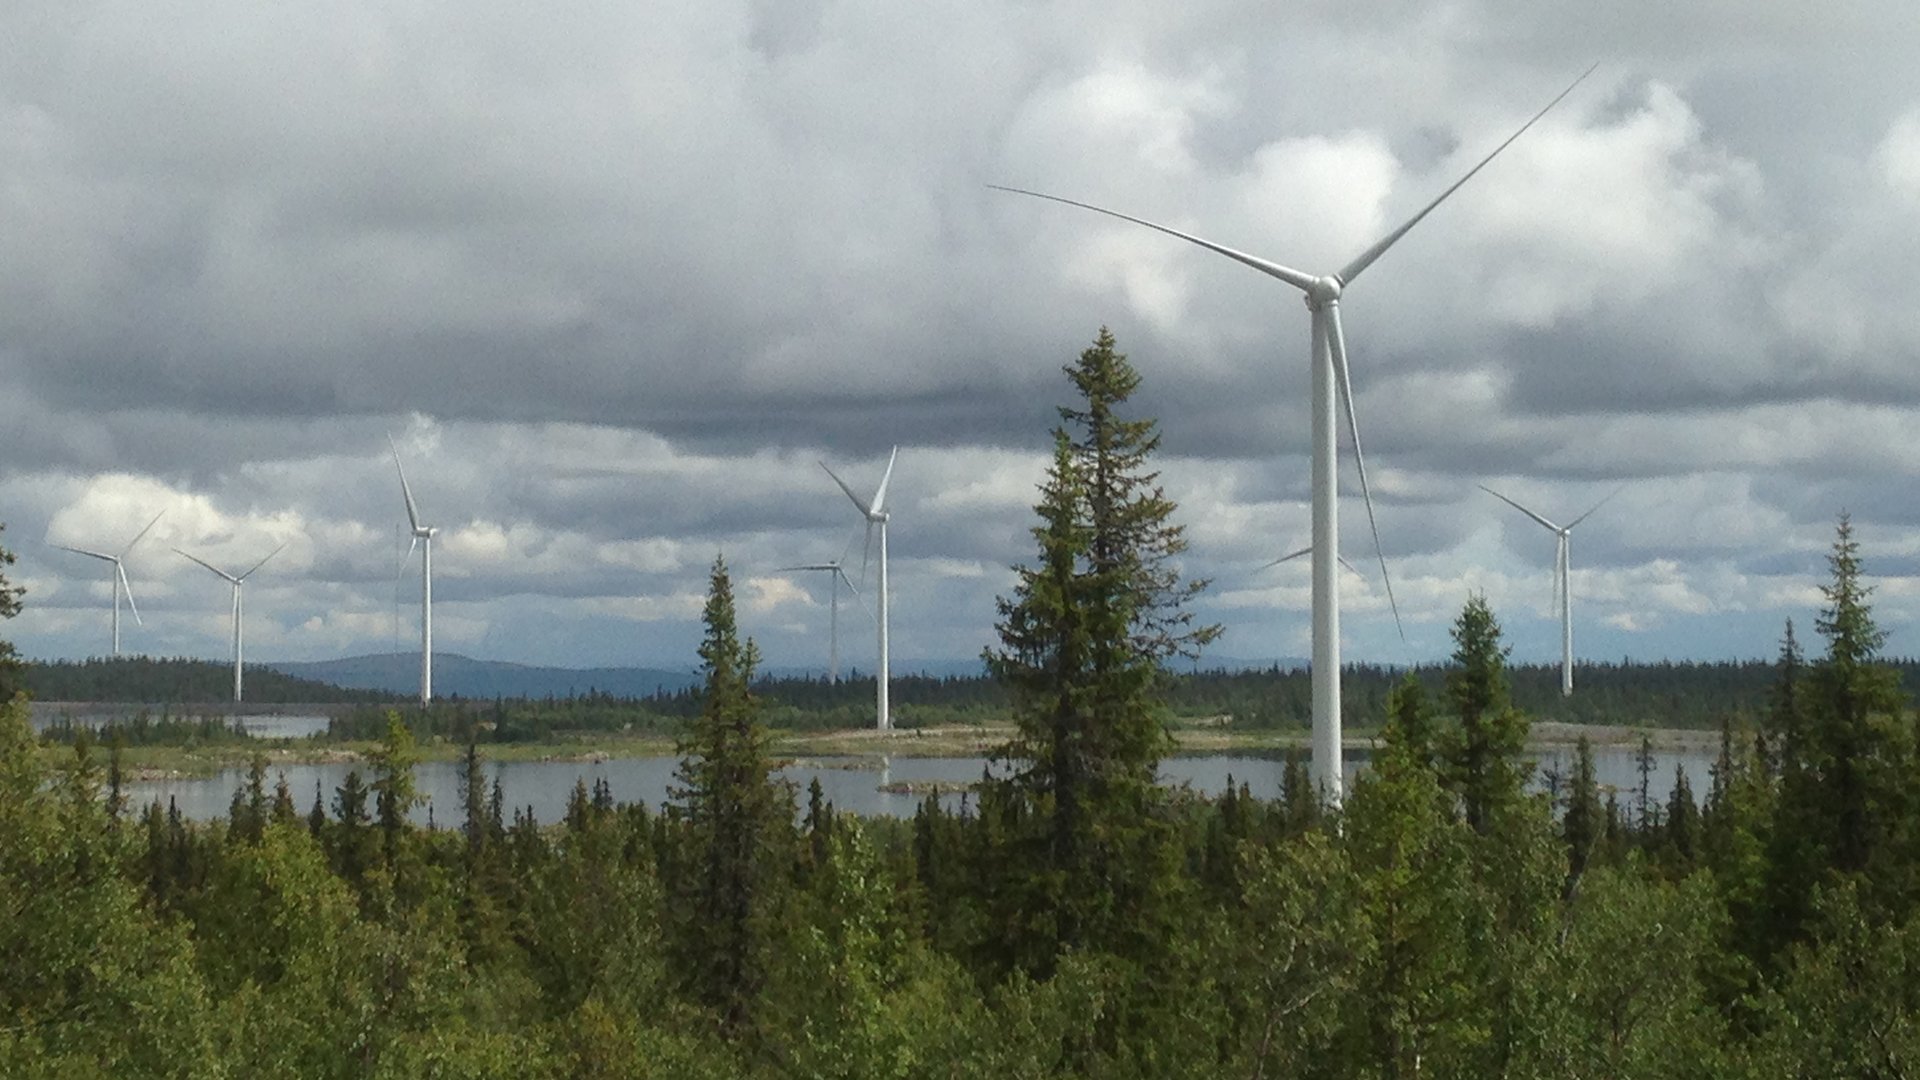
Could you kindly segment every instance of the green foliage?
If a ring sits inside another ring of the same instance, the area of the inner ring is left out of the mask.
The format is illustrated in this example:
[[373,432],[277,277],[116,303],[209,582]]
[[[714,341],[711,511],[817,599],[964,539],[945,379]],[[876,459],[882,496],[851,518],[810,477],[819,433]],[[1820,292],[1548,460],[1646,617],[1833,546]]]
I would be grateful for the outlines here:
[[[660,816],[582,784],[563,824],[544,828],[523,812],[508,827],[471,724],[460,830],[412,825],[414,732],[384,715],[380,748],[304,821],[261,760],[238,788],[228,819],[195,825],[157,802],[124,816],[90,732],[70,731],[71,749],[51,754],[31,736],[19,697],[0,710],[0,1076],[629,1077],[1728,1077],[1913,1075],[1920,1045],[1920,914],[1913,716],[1884,664],[1851,536],[1843,522],[1821,624],[1828,654],[1805,668],[1789,635],[1768,714],[1726,709],[1704,808],[1681,772],[1660,798],[1646,741],[1645,797],[1598,790],[1589,747],[1581,745],[1557,807],[1525,786],[1497,621],[1477,600],[1456,625],[1459,662],[1446,685],[1417,673],[1376,698],[1383,740],[1343,807],[1323,816],[1295,760],[1282,798],[1265,803],[1238,787],[1213,800],[1145,785],[1131,802],[1089,785],[1074,867],[1052,862],[1053,790],[991,783],[957,812],[930,798],[911,822],[848,818],[813,791],[800,837],[792,793],[777,783],[723,564],[708,598],[704,696],[686,722],[674,804]],[[1113,685],[1086,680],[1069,700],[1104,718]],[[1057,914],[1069,902],[1086,933],[1062,947]],[[1073,644],[1086,657],[1110,647],[1105,630]],[[1142,745],[1093,737],[1072,750]]]
[[[0,702],[11,701],[16,693],[24,689],[21,678],[21,665],[11,641],[0,637]],[[0,543],[0,619],[9,619],[18,615],[22,609],[22,598],[26,592],[24,588],[10,584],[5,575],[6,568],[15,563],[15,555]],[[0,523],[0,532],[4,532],[4,523]]]
[[1485,833],[1495,814],[1518,799],[1526,775],[1518,762],[1526,741],[1529,721],[1511,703],[1505,666],[1507,650],[1501,643],[1500,626],[1483,596],[1475,595],[1468,600],[1453,629],[1455,667],[1447,678],[1447,693],[1458,723],[1449,733],[1443,753],[1449,782],[1461,800],[1468,826]]
[[1218,635],[1219,627],[1196,624],[1186,605],[1206,584],[1181,580],[1175,560],[1186,548],[1183,527],[1171,521],[1175,508],[1148,465],[1160,442],[1154,421],[1121,415],[1140,378],[1105,328],[1067,371],[1080,400],[1060,409],[1052,462],[1036,506],[1038,558],[1032,567],[1017,567],[1014,595],[998,600],[1000,648],[985,652],[986,664],[1012,695],[1016,735],[994,755],[1014,766],[995,797],[1007,831],[1007,855],[1030,886],[998,897],[1025,909],[1015,916],[1036,936],[1010,943],[1011,963],[1045,972],[1060,951],[1087,946],[1134,951],[1154,949],[1172,870],[1167,810],[1155,776],[1158,760],[1172,745],[1165,724],[1163,663],[1176,656],[1190,656]]
[[704,616],[706,635],[699,652],[705,666],[706,705],[683,734],[669,812],[686,825],[685,847],[674,864],[673,886],[680,905],[673,941],[686,991],[694,1000],[716,1011],[724,1030],[736,1035],[749,1028],[770,961],[775,916],[783,894],[778,873],[788,865],[794,842],[792,792],[774,777],[766,736],[750,686],[758,649],[739,639],[731,583],[723,559],[715,559]]
[[[232,663],[177,657],[95,657],[80,661],[25,661],[17,676],[33,697],[40,701],[145,703],[170,706],[215,705],[232,701]],[[377,691],[354,690],[288,675],[270,667],[248,664],[245,669],[247,701],[257,704],[320,704],[391,701],[397,696]],[[5,593],[4,578],[0,578],[0,597]],[[0,613],[6,604],[0,599]]]

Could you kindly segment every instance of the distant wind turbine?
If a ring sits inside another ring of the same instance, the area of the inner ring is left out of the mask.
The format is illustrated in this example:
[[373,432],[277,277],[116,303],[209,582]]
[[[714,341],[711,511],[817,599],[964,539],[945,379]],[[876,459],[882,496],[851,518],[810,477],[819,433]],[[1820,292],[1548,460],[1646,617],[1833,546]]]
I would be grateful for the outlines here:
[[886,469],[871,502],[864,501],[836,474],[822,461],[821,466],[850,499],[866,520],[866,545],[863,549],[862,575],[863,579],[876,528],[879,540],[877,594],[878,657],[877,662],[877,730],[890,731],[892,727],[889,709],[889,639],[888,635],[889,603],[887,545],[887,525],[890,516],[886,509],[886,498],[898,451],[895,445]]
[[110,554],[63,545],[53,545],[57,548],[108,562],[112,565],[111,580],[113,592],[112,607],[112,655],[116,657],[120,654],[120,596],[124,588],[128,605],[138,625],[144,625],[138,612],[129,581],[124,568],[124,560],[134,547],[153,527],[164,514],[164,510],[159,513],[117,554]]
[[243,611],[242,587],[245,580],[286,547],[286,543],[282,543],[247,571],[236,576],[220,569],[200,558],[178,548],[172,549],[232,584],[233,664],[233,699],[236,703],[243,701],[243,633],[242,629]]
[[827,562],[797,565],[778,568],[778,572],[799,572],[803,571],[828,572],[831,592],[830,609],[830,648],[829,681],[836,684],[839,680],[839,668],[837,636],[838,591],[843,581],[856,600],[860,600],[860,594],[853,581],[845,574],[844,565],[847,553],[851,547],[851,540],[840,558]]
[[409,557],[417,546],[422,552],[422,581],[421,604],[422,647],[420,701],[423,710],[427,707],[432,697],[432,685],[431,576],[432,572],[431,541],[439,529],[422,524],[395,445],[390,434],[388,438],[402,487],[412,538],[407,553]]
[[1313,765],[1318,786],[1331,804],[1341,802],[1343,779],[1340,693],[1337,485],[1335,394],[1337,389],[1353,444],[1362,492],[1390,606],[1399,625],[1397,607],[1380,544],[1359,437],[1339,304],[1344,289],[1426,216],[1557,104],[1594,69],[1590,68],[1458,180],[1399,227],[1391,231],[1334,274],[1319,277],[1150,221],[1091,204],[1040,192],[996,185],[991,188],[1079,207],[1152,229],[1218,253],[1302,291],[1311,316],[1310,358],[1311,370],[1313,643],[1311,672],[1312,684]]
[[1573,689],[1573,661],[1572,624],[1570,608],[1570,534],[1573,529],[1618,493],[1618,489],[1606,496],[1587,511],[1563,527],[1512,499],[1484,485],[1478,485],[1483,490],[1518,510],[1557,536],[1555,566],[1556,585],[1555,602],[1562,620],[1562,696],[1570,696]]

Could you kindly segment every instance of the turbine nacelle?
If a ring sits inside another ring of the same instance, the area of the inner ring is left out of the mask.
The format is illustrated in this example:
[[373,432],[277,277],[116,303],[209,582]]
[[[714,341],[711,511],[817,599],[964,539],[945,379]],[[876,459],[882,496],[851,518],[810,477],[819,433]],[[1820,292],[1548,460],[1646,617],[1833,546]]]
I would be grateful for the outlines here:
[[1319,311],[1329,304],[1337,303],[1343,292],[1344,284],[1337,275],[1316,277],[1305,290],[1304,302],[1310,311]]

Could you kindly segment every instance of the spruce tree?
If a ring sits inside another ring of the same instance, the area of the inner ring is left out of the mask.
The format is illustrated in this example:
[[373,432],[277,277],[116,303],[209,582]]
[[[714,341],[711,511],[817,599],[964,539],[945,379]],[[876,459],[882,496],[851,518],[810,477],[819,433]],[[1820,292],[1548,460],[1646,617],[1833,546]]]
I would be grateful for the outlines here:
[[1890,739],[1885,720],[1898,715],[1904,705],[1895,673],[1876,662],[1886,636],[1875,622],[1849,517],[1841,514],[1828,560],[1831,578],[1821,591],[1827,602],[1815,626],[1828,643],[1827,654],[1815,668],[1808,688],[1816,715],[1814,756],[1823,776],[1826,841],[1834,868],[1851,873],[1865,870],[1877,844],[1884,842],[1902,814],[1905,779],[1887,776],[1905,763],[1892,760],[1899,748]]
[[1699,849],[1700,833],[1700,814],[1683,762],[1676,762],[1674,783],[1668,802],[1665,826],[1665,846],[1677,876],[1683,876],[1690,871]]
[[1459,722],[1447,757],[1451,783],[1462,804],[1467,824],[1482,835],[1489,830],[1494,812],[1520,798],[1525,776],[1519,761],[1529,726],[1524,715],[1512,706],[1506,668],[1507,648],[1502,644],[1500,627],[1484,596],[1474,595],[1469,599],[1453,628],[1455,668],[1447,675],[1447,691]]
[[1603,816],[1605,812],[1600,801],[1593,752],[1589,741],[1583,734],[1577,742],[1575,764],[1565,811],[1562,821],[1562,834],[1568,847],[1568,861],[1569,867],[1564,895],[1569,899],[1573,897],[1598,845],[1603,842],[1608,823]]
[[1170,855],[1164,795],[1155,782],[1158,761],[1172,744],[1164,722],[1165,661],[1193,655],[1220,632],[1218,626],[1197,624],[1187,604],[1206,583],[1182,580],[1176,560],[1186,548],[1184,532],[1150,462],[1160,443],[1154,420],[1123,415],[1141,379],[1103,326],[1093,345],[1065,370],[1080,400],[1060,410],[1052,463],[1042,487],[1033,534],[1040,550],[1034,566],[1018,567],[1015,594],[998,602],[1000,647],[986,651],[986,664],[1012,695],[1017,733],[995,756],[1013,763],[1009,796],[1026,805],[1043,834],[1022,839],[1031,860],[1029,878],[1043,895],[1021,901],[1041,905],[1038,952],[1015,962],[1044,969],[1058,949],[1095,943],[1108,949],[1154,937],[1150,897],[1167,882]]
[[1776,666],[1776,679],[1770,694],[1766,731],[1770,753],[1779,760],[1767,762],[1771,771],[1777,771],[1791,764],[1796,766],[1803,749],[1800,744],[1803,737],[1802,698],[1802,683],[1804,656],[1796,636],[1792,619],[1787,618]]
[[699,651],[706,671],[702,710],[690,720],[679,742],[680,760],[670,792],[670,810],[686,823],[690,867],[676,876],[678,969],[691,998],[717,1012],[724,1030],[737,1035],[748,1030],[769,969],[772,918],[793,846],[793,794],[776,778],[757,699],[748,691],[759,655],[753,643],[739,640],[731,581],[723,559],[715,559],[703,618],[707,632]]

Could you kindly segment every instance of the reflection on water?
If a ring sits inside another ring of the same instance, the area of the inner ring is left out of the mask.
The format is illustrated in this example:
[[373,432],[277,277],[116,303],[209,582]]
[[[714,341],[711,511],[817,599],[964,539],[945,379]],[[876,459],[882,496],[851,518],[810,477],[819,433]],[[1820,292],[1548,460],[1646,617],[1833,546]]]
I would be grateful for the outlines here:
[[[987,762],[980,757],[813,758],[788,764],[779,774],[794,785],[797,803],[803,808],[809,783],[818,778],[825,796],[837,809],[865,816],[910,816],[926,796],[901,789],[932,783],[959,784],[980,780]],[[615,799],[659,808],[667,798],[678,759],[664,756],[593,761],[501,762],[486,765],[488,781],[500,783],[504,805],[511,809],[531,807],[538,821],[560,821],[576,782],[606,780]],[[1219,754],[1169,758],[1161,764],[1161,780],[1208,795],[1219,795],[1230,781],[1264,800],[1278,796],[1285,758],[1271,755]],[[231,769],[211,778],[146,782],[127,785],[132,806],[173,799],[188,818],[207,819],[226,814],[234,791],[246,779],[246,769]],[[290,765],[269,774],[270,784],[283,772],[302,815],[311,807],[317,788],[330,813],[335,790],[356,765],[344,763]],[[459,762],[427,762],[415,767],[417,787],[430,800],[437,825],[454,826],[460,821]],[[1685,769],[1697,798],[1705,796],[1712,753],[1700,751],[1656,753],[1650,788],[1662,803],[1671,789],[1676,764]],[[1620,792],[1623,806],[1640,785],[1635,752],[1622,747],[1595,750],[1597,781]],[[1537,753],[1536,783],[1548,772],[1572,773],[1572,750]],[[1346,763],[1350,777],[1366,764],[1367,751],[1349,748]],[[962,795],[944,794],[940,801],[952,810],[961,806]],[[413,814],[424,825],[429,812],[424,805]],[[262,717],[266,720],[308,720],[300,717]]]

